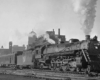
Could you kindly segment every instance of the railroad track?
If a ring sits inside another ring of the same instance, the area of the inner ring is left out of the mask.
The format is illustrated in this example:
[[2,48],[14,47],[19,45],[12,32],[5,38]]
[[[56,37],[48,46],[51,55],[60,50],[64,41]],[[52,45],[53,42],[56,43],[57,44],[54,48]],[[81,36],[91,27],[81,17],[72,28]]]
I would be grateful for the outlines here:
[[[61,78],[71,80],[81,80],[79,79],[84,80],[100,80],[100,77],[95,77],[97,76],[91,77],[88,76],[84,73],[79,74],[81,73],[79,73],[75,74],[77,73],[67,72],[68,73],[64,72],[63,73],[61,72],[56,72],[48,70],[40,70],[36,69],[32,71],[36,72],[38,78],[39,77],[45,77],[43,76],[47,77],[50,77],[55,78],[53,77],[57,78]],[[48,75],[49,75],[50,76],[48,76]]]
[[[60,71],[54,71],[43,69],[45,70],[35,69],[30,70],[28,69],[23,69],[29,71],[42,72],[49,72],[53,73],[66,74],[70,74],[79,75],[83,76],[81,75],[85,76],[89,76],[84,72],[74,72],[68,71],[64,72]],[[92,77],[93,75],[96,76],[95,74],[97,73],[93,73]],[[92,74],[92,73],[91,72],[91,74]]]
[[[59,71],[54,71],[43,69],[45,70],[35,69],[28,69],[16,70],[8,68],[2,68],[2,71],[4,69],[5,70],[9,70],[19,72],[35,72],[42,73],[40,72],[45,73],[43,72],[47,73],[51,73],[62,74],[69,74],[82,76],[89,76],[84,72],[73,72],[69,71],[65,72]],[[94,76],[96,76],[95,74]],[[90,76],[91,76],[91,75],[90,74]],[[92,74],[92,76],[93,76],[93,75]]]
[[81,80],[79,79],[84,80],[92,80],[90,79],[94,80],[92,79],[96,80],[100,80],[100,79],[99,75],[97,78],[96,76],[90,77],[88,76],[84,73],[77,73],[73,72],[75,73],[68,71],[70,72],[62,72],[58,71],[44,70],[35,69],[31,70],[29,69],[18,70],[6,69],[2,70],[4,69],[1,70],[0,68],[0,72],[4,72],[4,74],[9,74],[18,75],[30,77],[44,78],[57,79],[57,80],[60,79],[60,80],[64,79],[68,80],[66,79],[71,80]]

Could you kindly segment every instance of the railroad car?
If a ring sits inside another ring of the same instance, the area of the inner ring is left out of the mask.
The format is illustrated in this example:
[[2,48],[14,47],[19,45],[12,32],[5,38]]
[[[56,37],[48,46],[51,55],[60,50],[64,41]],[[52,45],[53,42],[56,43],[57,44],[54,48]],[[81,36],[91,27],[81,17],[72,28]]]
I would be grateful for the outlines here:
[[23,52],[21,51],[19,51],[15,53],[3,54],[5,55],[0,55],[0,66],[2,67],[6,67],[15,68],[17,65],[17,57],[18,55],[22,55]]
[[0,66],[3,67],[7,67],[15,64],[15,54],[10,53],[10,54],[5,55],[1,55],[0,58]]
[[18,51],[15,53],[8,53],[10,54],[0,56],[0,66],[3,67],[8,67],[13,68],[22,69],[26,67],[27,68],[33,68],[33,61],[32,63],[33,57],[32,56],[33,54],[31,50],[27,50],[23,51]]

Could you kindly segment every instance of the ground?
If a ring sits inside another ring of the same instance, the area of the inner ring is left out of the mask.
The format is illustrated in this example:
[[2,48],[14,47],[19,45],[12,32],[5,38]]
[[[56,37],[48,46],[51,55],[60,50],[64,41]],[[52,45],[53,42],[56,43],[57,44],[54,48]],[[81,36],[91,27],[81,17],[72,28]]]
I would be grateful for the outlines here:
[[0,74],[0,80],[43,80],[45,79],[40,79],[29,77],[20,76],[8,75],[4,74]]

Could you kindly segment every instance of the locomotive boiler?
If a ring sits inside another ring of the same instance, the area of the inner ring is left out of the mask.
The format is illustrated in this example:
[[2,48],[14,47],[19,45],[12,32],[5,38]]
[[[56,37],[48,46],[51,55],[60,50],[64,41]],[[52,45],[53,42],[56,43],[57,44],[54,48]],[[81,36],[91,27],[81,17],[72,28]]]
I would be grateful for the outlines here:
[[37,47],[34,51],[34,59],[35,63],[34,61],[35,68],[47,68],[53,70],[62,71],[66,72],[67,71],[86,72],[88,73],[93,72],[100,72],[100,44],[97,39],[97,36],[96,36],[92,39],[90,39],[90,35],[86,35],[86,40],[80,41],[77,39],[71,39],[71,42],[69,43],[55,44],[51,44],[43,45],[39,47]]

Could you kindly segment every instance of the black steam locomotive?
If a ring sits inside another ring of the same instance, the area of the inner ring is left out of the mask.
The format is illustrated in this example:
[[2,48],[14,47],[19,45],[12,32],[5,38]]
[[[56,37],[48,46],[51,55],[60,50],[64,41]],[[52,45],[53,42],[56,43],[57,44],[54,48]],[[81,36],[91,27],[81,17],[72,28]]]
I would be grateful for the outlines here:
[[77,39],[71,39],[71,43],[55,44],[49,45],[51,44],[45,45],[44,45],[35,49],[34,52],[34,61],[33,59],[34,63],[34,67],[37,68],[48,68],[52,70],[62,71],[66,72],[67,71],[72,71],[81,72],[81,71],[89,73],[92,72],[100,72],[100,44],[97,40],[97,37],[96,36],[92,39],[91,40],[89,35],[87,35],[86,38],[86,40],[80,41]]

